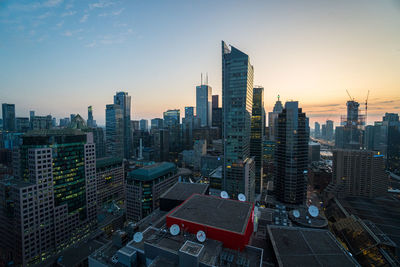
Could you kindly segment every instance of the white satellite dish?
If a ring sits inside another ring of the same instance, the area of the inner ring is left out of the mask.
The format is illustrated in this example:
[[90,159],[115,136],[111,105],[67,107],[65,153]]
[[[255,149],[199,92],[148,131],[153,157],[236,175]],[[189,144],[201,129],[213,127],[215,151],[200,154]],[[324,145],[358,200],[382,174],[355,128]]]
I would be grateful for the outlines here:
[[293,210],[293,215],[295,218],[299,218],[300,217],[300,213],[299,210]]
[[134,238],[134,242],[139,243],[143,240],[143,236],[142,232],[136,232],[134,235],[133,240]]
[[319,211],[317,207],[313,205],[309,206],[308,210],[309,214],[313,217],[317,217],[319,215]]
[[242,193],[241,192],[238,196],[238,200],[242,202],[246,201],[246,196]]
[[228,193],[226,191],[222,191],[220,194],[221,198],[228,199],[229,197]]
[[171,235],[175,236],[179,234],[180,232],[180,228],[177,224],[173,224],[170,228],[170,231]]
[[198,241],[200,242],[204,242],[206,239],[206,235],[204,231],[200,230],[199,230],[196,235]]

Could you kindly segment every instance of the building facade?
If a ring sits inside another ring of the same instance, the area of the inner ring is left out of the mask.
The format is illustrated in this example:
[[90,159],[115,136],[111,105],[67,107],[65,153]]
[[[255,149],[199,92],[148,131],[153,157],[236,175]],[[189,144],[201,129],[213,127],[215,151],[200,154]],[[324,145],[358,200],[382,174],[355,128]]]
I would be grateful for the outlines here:
[[3,130],[6,131],[14,131],[16,130],[15,119],[15,104],[11,104],[3,103],[2,106],[2,112],[3,126]]
[[124,127],[123,114],[122,110],[119,105],[113,104],[106,105],[106,153],[115,157],[124,157]]
[[201,86],[196,86],[196,116],[200,118],[202,127],[207,126],[211,127],[212,121],[212,88],[208,85],[199,85]]
[[123,200],[124,200],[124,166],[122,158],[113,158],[107,157],[107,158],[96,159],[96,174],[97,196],[97,207],[101,208],[105,205]]
[[115,96],[114,97],[114,103],[115,105],[119,105],[122,111],[123,137],[123,153],[125,158],[129,159],[132,151],[131,144],[132,140],[131,133],[131,96],[129,96],[127,92],[117,92]]

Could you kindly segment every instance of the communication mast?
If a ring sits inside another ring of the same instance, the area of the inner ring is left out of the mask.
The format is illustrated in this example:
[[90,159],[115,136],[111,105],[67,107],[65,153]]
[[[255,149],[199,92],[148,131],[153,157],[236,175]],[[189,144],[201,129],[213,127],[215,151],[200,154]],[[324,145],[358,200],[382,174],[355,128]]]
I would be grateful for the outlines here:
[[368,90],[367,96],[365,102],[365,122],[366,126],[368,124],[367,121],[367,116],[368,112],[367,114],[368,108],[368,101],[370,90]]

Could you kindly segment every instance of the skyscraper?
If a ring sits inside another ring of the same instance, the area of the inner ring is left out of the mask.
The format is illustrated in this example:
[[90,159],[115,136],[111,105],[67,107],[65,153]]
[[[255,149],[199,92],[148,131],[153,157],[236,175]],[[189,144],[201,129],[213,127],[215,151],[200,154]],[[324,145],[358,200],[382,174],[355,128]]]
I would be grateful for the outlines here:
[[124,127],[123,120],[123,114],[122,110],[119,105],[113,104],[106,105],[106,152],[111,155],[115,157],[119,157],[124,158],[124,141],[123,136],[124,138],[123,131]]
[[213,110],[215,108],[219,108],[219,95],[212,95],[212,106]]
[[254,157],[255,163],[255,193],[259,194],[262,190],[263,183],[262,179],[263,175],[263,139],[265,127],[264,118],[264,112],[265,114],[264,105],[264,87],[255,87],[253,90],[253,102],[251,122],[251,132],[250,149],[250,153],[251,157]]
[[87,126],[90,127],[96,127],[96,124],[94,120],[93,119],[93,111],[92,106],[88,106],[88,115]]
[[210,86],[201,84],[203,85],[197,86],[196,87],[196,115],[200,118],[202,127],[207,126],[211,127],[212,121],[212,89]]
[[306,197],[306,189],[307,183],[305,175],[305,171],[307,170],[308,152],[308,143],[309,137],[306,128],[306,116],[299,107],[297,101],[286,102],[285,107],[278,117],[275,153],[275,179],[274,184],[275,190],[275,194],[278,200],[286,203],[297,204],[304,204]]
[[154,129],[162,129],[163,127],[163,119],[159,118],[155,118],[151,120],[151,127],[152,131]]
[[327,120],[326,123],[326,139],[329,140],[333,140],[334,138],[333,125],[333,121],[331,120]]
[[140,122],[140,130],[143,131],[147,132],[148,130],[148,120],[144,119],[141,119]]
[[130,95],[129,97],[127,92],[117,92],[115,96],[114,97],[114,104],[119,105],[122,111],[123,131],[123,153],[125,158],[129,159],[131,154],[132,145],[131,130],[131,97]]
[[268,113],[268,120],[269,136],[269,140],[274,141],[275,141],[276,137],[276,127],[278,115],[282,112],[283,108],[282,103],[280,100],[280,96],[278,94],[278,99],[275,104],[273,110],[273,111]]
[[229,48],[222,40],[222,98],[223,116],[224,162],[223,171],[224,175],[222,188],[227,191],[231,197],[236,198],[239,193],[244,193],[249,201],[254,201],[255,181],[255,166],[254,159],[250,157],[250,148],[251,120],[253,104],[253,67],[250,63],[249,56],[232,46]]
[[14,131],[16,130],[15,113],[15,104],[11,104],[3,103],[2,106],[2,110],[3,126],[3,130],[6,131]]
[[164,119],[164,128],[168,129],[169,135],[168,139],[169,143],[170,160],[174,160],[178,158],[178,154],[181,150],[181,140],[180,119],[180,112],[179,108],[174,110],[167,110],[167,111],[163,113]]
[[185,118],[193,118],[194,116],[194,107],[192,106],[187,106],[189,107],[185,107]]
[[318,122],[315,122],[314,132],[314,136],[317,138],[319,138],[321,136],[321,132],[320,125]]

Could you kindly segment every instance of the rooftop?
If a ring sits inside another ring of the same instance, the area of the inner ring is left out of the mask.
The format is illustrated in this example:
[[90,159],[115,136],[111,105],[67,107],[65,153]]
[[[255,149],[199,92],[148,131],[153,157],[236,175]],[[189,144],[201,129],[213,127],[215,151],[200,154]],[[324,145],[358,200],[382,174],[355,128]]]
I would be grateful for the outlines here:
[[229,199],[224,199],[217,197],[194,194],[181,205],[171,212],[168,216],[171,217],[187,221],[229,231],[244,234],[253,209],[253,204]]
[[155,179],[168,173],[175,170],[176,168],[175,164],[168,162],[159,162],[161,163],[156,163],[151,165],[145,166],[141,168],[129,172],[128,177],[129,178],[137,180],[147,181]]
[[172,199],[176,200],[180,200],[184,201],[185,200],[195,193],[200,194],[204,194],[207,190],[208,186],[207,184],[193,183],[187,183],[179,182],[167,190],[164,194],[162,194],[160,198]]
[[295,227],[273,226],[268,226],[268,231],[279,266],[283,266],[287,267],[294,266],[339,266],[343,267],[348,266],[360,266],[348,253],[328,230],[301,228]]
[[122,164],[123,161],[122,158],[108,157],[104,157],[106,158],[100,158],[96,160],[96,168],[100,168],[112,165],[118,164]]

